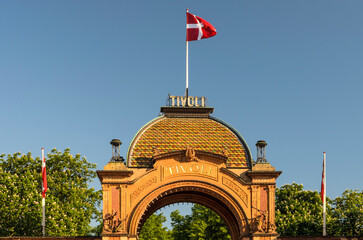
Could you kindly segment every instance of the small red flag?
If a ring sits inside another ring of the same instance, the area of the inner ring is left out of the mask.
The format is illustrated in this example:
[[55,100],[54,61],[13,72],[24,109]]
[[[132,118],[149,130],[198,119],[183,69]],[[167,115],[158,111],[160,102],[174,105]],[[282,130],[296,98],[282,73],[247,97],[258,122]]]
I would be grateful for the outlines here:
[[43,198],[45,198],[45,196],[47,189],[47,184],[46,171],[46,167],[44,153],[44,148],[42,148],[42,181],[43,185],[42,194]]
[[321,189],[321,199],[324,204],[325,200],[325,198],[326,192],[325,194],[326,189],[325,182],[325,154],[326,154],[324,151],[323,167],[322,174]]
[[187,13],[187,27],[186,41],[191,41],[200,40],[205,38],[209,38],[214,36],[217,34],[216,30],[210,23],[203,19],[188,12]]

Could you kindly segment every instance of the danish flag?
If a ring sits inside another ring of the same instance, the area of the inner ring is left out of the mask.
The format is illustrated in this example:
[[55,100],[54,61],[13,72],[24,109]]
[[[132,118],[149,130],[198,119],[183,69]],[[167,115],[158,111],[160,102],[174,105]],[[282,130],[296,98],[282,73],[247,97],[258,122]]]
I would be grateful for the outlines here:
[[42,193],[42,197],[45,198],[45,196],[47,189],[47,184],[46,171],[46,167],[44,153],[44,148],[42,148],[42,180],[43,186]]
[[187,16],[187,27],[186,25],[187,30],[186,37],[186,41],[194,41],[212,37],[216,35],[217,34],[216,30],[210,23],[203,19],[199,17],[188,12],[186,12]]

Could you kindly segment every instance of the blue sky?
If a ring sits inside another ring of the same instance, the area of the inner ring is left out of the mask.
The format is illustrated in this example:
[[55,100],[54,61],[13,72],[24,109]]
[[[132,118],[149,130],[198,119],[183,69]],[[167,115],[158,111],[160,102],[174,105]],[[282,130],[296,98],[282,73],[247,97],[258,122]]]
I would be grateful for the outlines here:
[[[255,143],[262,139],[267,141],[267,159],[278,170],[284,171],[277,181],[277,186],[293,182],[302,183],[307,190],[320,190],[323,151],[327,151],[327,196],[333,198],[340,196],[345,189],[363,189],[362,169],[363,165],[362,146],[363,124],[363,66],[363,2],[327,0],[313,1],[189,1],[145,1],[96,1],[92,0],[64,1],[15,1],[0,1],[0,153],[30,152],[39,157],[43,146],[48,153],[53,147],[62,150],[70,146],[72,153],[80,153],[101,170],[111,157],[110,139],[118,138],[122,141],[121,153],[125,158],[127,149],[134,135],[144,124],[157,116],[168,95],[183,95],[185,90],[185,9],[207,20],[216,27],[218,33],[214,38],[189,43],[189,96],[207,96],[209,106],[215,107],[214,116],[233,126],[246,140],[255,159],[256,155]],[[100,185],[97,178],[93,185],[99,189]]]

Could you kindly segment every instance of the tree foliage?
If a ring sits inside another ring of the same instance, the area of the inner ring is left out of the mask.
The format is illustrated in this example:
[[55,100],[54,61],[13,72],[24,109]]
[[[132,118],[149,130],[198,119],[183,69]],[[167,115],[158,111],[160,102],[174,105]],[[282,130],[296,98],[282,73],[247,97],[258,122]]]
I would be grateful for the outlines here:
[[[323,206],[320,195],[317,191],[309,191],[303,190],[303,186],[295,183],[288,184],[276,189],[276,222],[277,232],[282,236],[321,236],[323,229]],[[333,200],[327,199],[327,205],[326,224],[328,236],[361,236],[363,233],[363,191],[358,191],[346,190],[341,196]]]
[[337,198],[333,200],[333,207],[334,205],[333,214],[335,235],[346,236],[363,236],[363,191],[354,190],[347,190],[343,192],[342,196]]
[[139,235],[139,239],[142,240],[172,240],[171,236],[171,232],[167,229],[168,228],[163,226],[163,223],[166,222],[166,218],[162,213],[158,214],[153,213],[148,219],[147,219],[142,228]]
[[191,226],[191,220],[192,222],[191,216],[187,215],[185,216],[181,215],[179,211],[177,209],[170,214],[171,220],[171,226],[173,227],[172,236],[174,240],[181,240],[185,239],[185,240],[189,239],[189,234]]
[[[276,222],[277,232],[282,236],[321,236],[323,228],[322,223],[322,217],[323,209],[321,199],[319,193],[316,191],[309,191],[303,190],[303,185],[294,183],[290,185],[286,185],[276,189]],[[327,203],[327,208],[331,213],[330,207]],[[330,219],[326,219],[330,223]]]
[[[90,222],[92,218],[95,218],[101,214],[98,209],[102,198],[101,192],[89,187],[87,183],[97,176],[93,169],[97,166],[90,163],[83,157],[79,154],[72,156],[67,148],[63,153],[53,149],[46,159],[48,190],[46,194],[46,235],[57,236],[82,236],[90,234],[91,230]],[[42,219],[41,193],[42,189],[41,182],[41,160],[38,158],[34,159],[30,153],[23,155],[19,152],[12,155],[0,155],[0,202],[5,203],[0,205],[0,236],[39,236],[43,233],[41,225]]]
[[210,209],[198,204],[194,204],[192,208],[192,215],[181,216],[178,210],[172,212],[171,217],[173,229],[172,235],[174,240],[208,240],[227,239],[231,239],[228,229],[223,220],[215,212]]

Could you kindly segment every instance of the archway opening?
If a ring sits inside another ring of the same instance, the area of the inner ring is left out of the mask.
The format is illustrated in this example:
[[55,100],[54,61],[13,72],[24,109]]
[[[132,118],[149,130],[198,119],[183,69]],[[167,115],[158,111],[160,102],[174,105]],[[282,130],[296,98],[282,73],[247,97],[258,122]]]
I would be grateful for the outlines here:
[[[219,216],[219,222],[224,222],[221,224],[226,226],[226,229],[230,236],[232,240],[238,239],[242,232],[241,225],[242,227],[242,219],[237,219],[236,215],[228,204],[228,203],[214,196],[210,193],[193,190],[188,190],[178,191],[174,189],[156,198],[149,203],[146,208],[138,222],[137,230],[137,234],[140,234],[142,228],[145,223],[149,217],[159,209],[172,204],[186,202],[195,204],[199,204],[195,206],[204,206],[202,207],[197,207],[196,211],[201,211],[201,208],[211,209],[209,210],[216,214],[215,215]],[[209,228],[208,227],[207,231],[211,231],[215,226],[213,226]],[[173,216],[177,218],[179,216]]]
[[165,206],[153,213],[143,224],[138,235],[140,240],[152,239],[165,240],[178,240],[211,239],[219,239],[230,240],[232,238],[227,225],[222,218],[213,210],[203,205],[189,202],[178,202],[178,203]]

